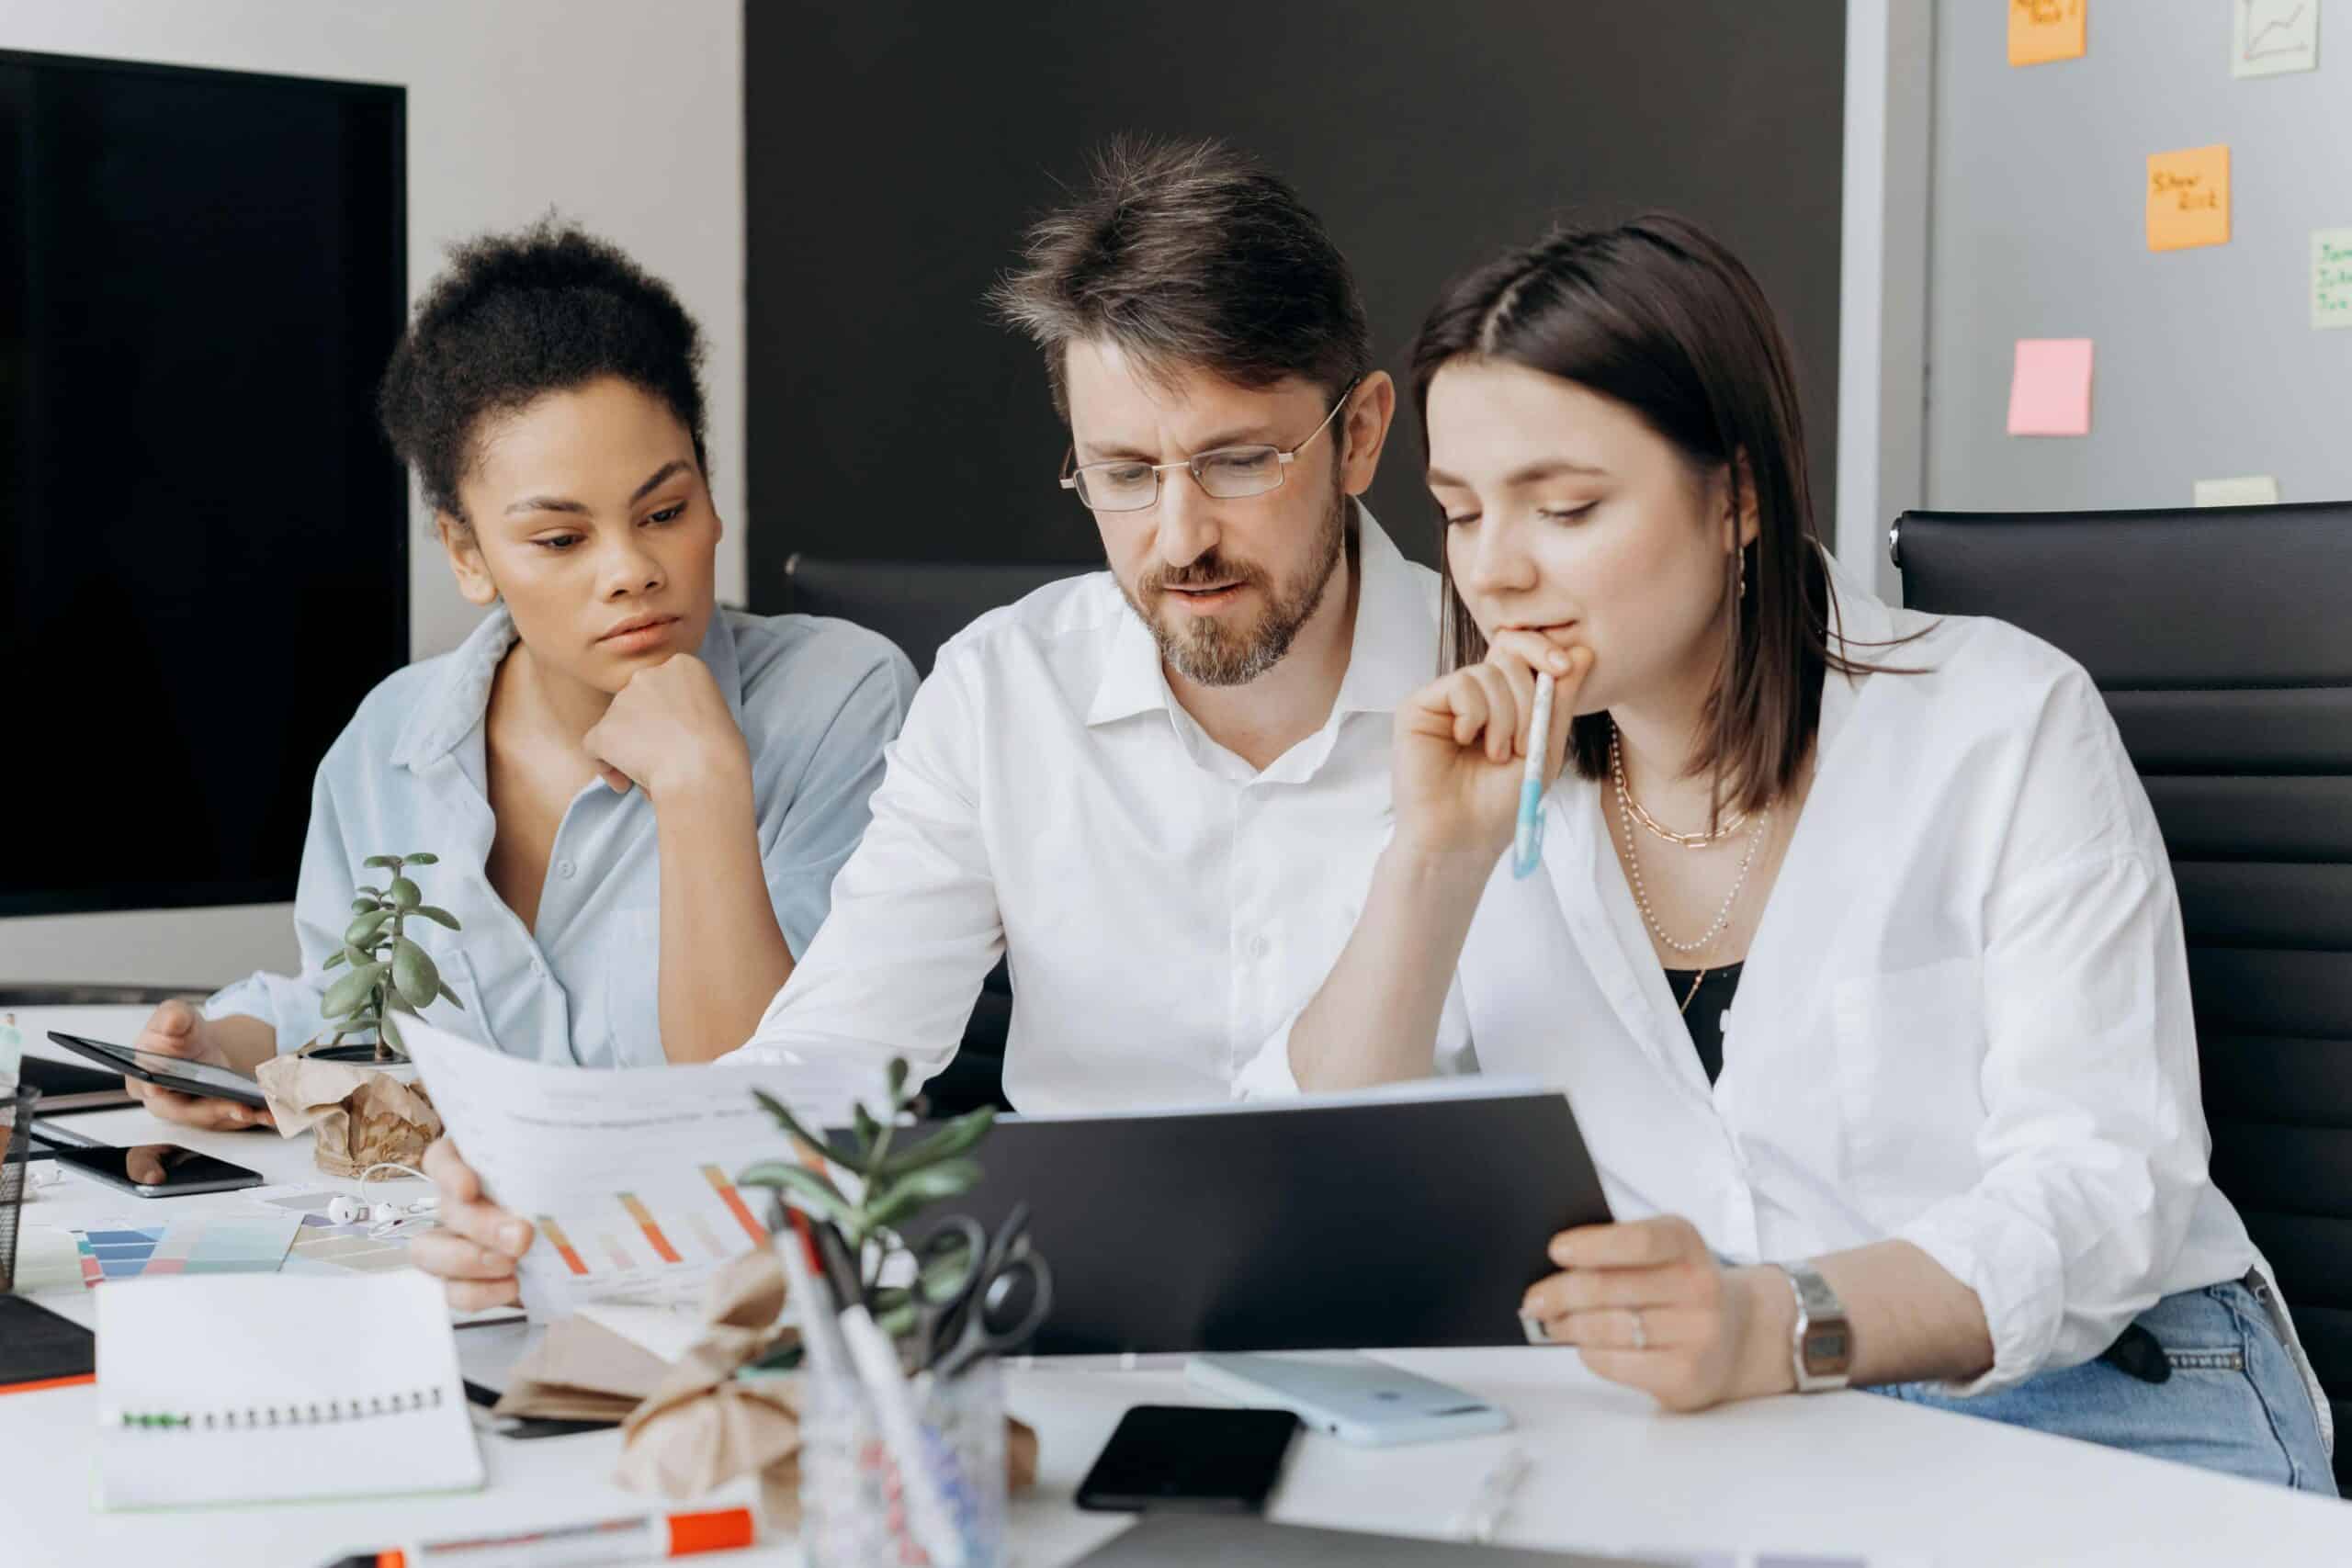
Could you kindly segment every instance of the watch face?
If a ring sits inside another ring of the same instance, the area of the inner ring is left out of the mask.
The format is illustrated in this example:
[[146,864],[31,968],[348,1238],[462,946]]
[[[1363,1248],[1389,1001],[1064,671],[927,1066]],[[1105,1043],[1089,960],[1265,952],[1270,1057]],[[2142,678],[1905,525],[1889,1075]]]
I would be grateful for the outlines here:
[[1804,1353],[1808,1371],[1817,1372],[1843,1371],[1849,1364],[1849,1337],[1844,1325],[1824,1325],[1807,1332],[1804,1343]]

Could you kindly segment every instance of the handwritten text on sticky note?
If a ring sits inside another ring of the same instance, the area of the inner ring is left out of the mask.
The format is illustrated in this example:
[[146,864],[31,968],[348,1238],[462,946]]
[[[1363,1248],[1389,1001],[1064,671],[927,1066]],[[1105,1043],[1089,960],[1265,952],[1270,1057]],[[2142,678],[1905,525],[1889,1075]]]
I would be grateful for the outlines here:
[[2312,231],[2312,323],[2314,329],[2352,327],[2352,227]]
[[2158,252],[2224,243],[2230,240],[2230,152],[2226,143],[2149,155],[2147,162],[2146,220],[2148,247]]
[[2010,0],[2008,17],[2008,62],[2013,68],[2082,57],[2086,52],[2087,0]]
[[2018,340],[2007,429],[2010,435],[2083,436],[2090,430],[2090,398],[2094,346],[2091,339]]

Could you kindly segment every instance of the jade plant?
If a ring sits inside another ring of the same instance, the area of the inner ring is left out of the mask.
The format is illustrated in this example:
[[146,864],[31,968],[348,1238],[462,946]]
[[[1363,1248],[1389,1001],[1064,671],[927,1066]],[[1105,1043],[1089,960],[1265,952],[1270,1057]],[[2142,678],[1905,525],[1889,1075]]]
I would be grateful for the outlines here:
[[[982,1168],[967,1156],[991,1128],[996,1111],[987,1106],[947,1122],[912,1144],[898,1146],[901,1115],[920,1106],[920,1097],[909,1089],[907,1062],[893,1058],[888,1071],[888,1111],[878,1119],[861,1103],[854,1111],[846,1150],[807,1129],[783,1103],[760,1089],[752,1094],[790,1139],[855,1178],[854,1198],[813,1162],[786,1160],[762,1162],[740,1173],[738,1185],[773,1188],[782,1201],[835,1229],[859,1274],[858,1283],[878,1327],[894,1337],[905,1336],[918,1322],[918,1292],[933,1299],[951,1290],[974,1260],[955,1255],[926,1257],[921,1276],[895,1259],[911,1253],[902,1229],[931,1205],[964,1194],[979,1179]],[[885,1277],[910,1281],[885,1286]]]
[[404,931],[410,919],[429,920],[455,932],[461,924],[449,911],[423,903],[421,891],[406,869],[436,864],[438,857],[427,852],[368,857],[364,867],[387,872],[384,887],[358,886],[341,948],[325,961],[323,968],[349,967],[325,992],[321,1011],[335,1030],[329,1049],[351,1035],[374,1031],[379,1061],[403,1049],[394,1016],[397,1012],[417,1013],[438,998],[464,1010],[462,1002],[441,977],[432,957]]

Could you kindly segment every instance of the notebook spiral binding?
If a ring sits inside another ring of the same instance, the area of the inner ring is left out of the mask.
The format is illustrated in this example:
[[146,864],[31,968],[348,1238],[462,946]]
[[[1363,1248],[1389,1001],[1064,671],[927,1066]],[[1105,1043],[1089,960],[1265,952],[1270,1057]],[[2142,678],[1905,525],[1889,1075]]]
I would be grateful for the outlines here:
[[442,1389],[432,1388],[365,1397],[283,1404],[259,1404],[194,1413],[126,1410],[107,1413],[106,1423],[125,1428],[202,1431],[314,1426],[368,1419],[439,1407],[445,1400]]

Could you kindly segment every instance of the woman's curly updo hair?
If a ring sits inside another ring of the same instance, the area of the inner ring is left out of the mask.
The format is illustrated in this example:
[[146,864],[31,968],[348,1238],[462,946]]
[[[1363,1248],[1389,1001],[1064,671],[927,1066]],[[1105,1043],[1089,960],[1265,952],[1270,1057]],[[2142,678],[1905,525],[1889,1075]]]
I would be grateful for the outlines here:
[[451,247],[449,265],[425,293],[385,373],[379,394],[379,419],[397,456],[416,470],[428,506],[462,525],[467,521],[458,491],[486,419],[515,412],[545,394],[574,389],[604,376],[618,377],[666,404],[692,437],[696,459],[707,478],[705,395],[698,372],[706,351],[699,328],[667,285],[645,272],[618,249],[551,215],[516,233],[482,235]]

